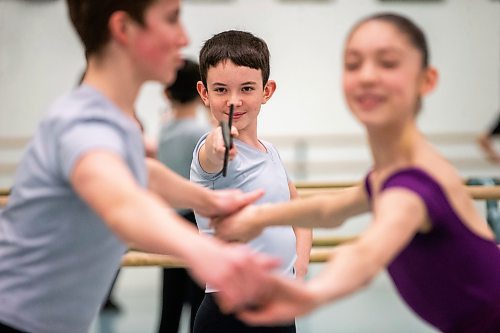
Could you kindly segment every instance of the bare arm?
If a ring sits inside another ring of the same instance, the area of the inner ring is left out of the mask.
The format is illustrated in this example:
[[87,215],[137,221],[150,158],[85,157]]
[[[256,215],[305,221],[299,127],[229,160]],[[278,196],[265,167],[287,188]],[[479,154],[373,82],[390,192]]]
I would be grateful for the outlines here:
[[261,191],[256,191],[249,193],[241,193],[241,191],[233,190],[212,191],[189,181],[185,179],[166,167],[162,163],[157,160],[148,158],[146,160],[149,175],[148,184],[149,190],[157,194],[170,205],[176,208],[192,208],[202,215],[209,217],[231,213],[240,208],[258,199],[264,193]]
[[485,154],[488,160],[495,163],[500,163],[500,152],[497,152],[495,149],[492,136],[488,133],[482,133],[477,139],[477,141],[479,145]]
[[353,292],[363,287],[382,269],[387,266],[412,238],[427,222],[426,210],[422,201],[412,192],[402,189],[390,189],[380,196],[375,208],[375,214],[373,223],[358,240],[352,243],[338,248],[333,254],[323,271],[306,285],[302,285],[276,277],[270,283],[275,285],[271,288],[272,294],[263,302],[263,306],[254,311],[250,310],[240,313],[241,318],[253,324],[283,323],[288,322],[296,316],[306,313],[321,305],[340,298]]
[[247,241],[258,236],[265,227],[273,225],[289,225],[306,228],[321,227],[335,227],[341,225],[347,218],[369,211],[369,206],[365,191],[362,187],[358,186],[335,193],[331,195],[320,195],[278,204],[270,204],[246,207],[239,212],[225,219],[221,219],[214,221],[214,225],[219,236],[227,240],[234,240]]
[[374,220],[370,226],[357,241],[339,248],[334,255],[322,273],[310,287],[322,301],[333,300],[350,293],[364,286],[381,270],[387,266],[410,241],[414,236],[427,223],[427,212],[424,204],[416,194],[408,190],[396,188],[388,190],[381,194],[374,209]]
[[176,208],[192,208],[201,206],[203,202],[209,202],[213,199],[210,195],[210,191],[194,184],[174,172],[155,159],[147,158],[146,162],[148,170],[148,189],[158,195],[172,206]]
[[[175,255],[182,259],[191,267],[193,275],[198,281],[208,282],[222,289],[234,303],[238,297],[251,297],[251,292],[244,291],[241,284],[249,283],[254,295],[259,286],[252,287],[253,282],[246,277],[249,272],[258,280],[262,270],[269,262],[260,264],[246,252],[200,235],[192,225],[186,223],[157,196],[139,186],[120,157],[113,153],[103,150],[93,150],[83,155],[73,168],[70,180],[73,187],[78,194],[102,219],[111,230],[125,243],[149,252]],[[217,264],[217,270],[212,269]]]
[[[307,273],[308,269],[312,244],[312,230],[307,228],[303,228],[293,227],[294,232],[296,237],[296,250],[297,258],[294,266],[296,274],[297,279],[304,279]],[[295,186],[290,180],[289,183],[290,196],[292,200],[300,198]]]
[[[184,258],[190,256],[190,251],[185,245],[199,239],[198,234],[194,227],[182,222],[181,218],[157,196],[139,186],[119,156],[105,151],[94,151],[84,155],[77,163],[71,175],[71,182],[76,191],[83,199],[125,243],[149,252],[174,254]],[[199,242],[203,246],[204,240]]]

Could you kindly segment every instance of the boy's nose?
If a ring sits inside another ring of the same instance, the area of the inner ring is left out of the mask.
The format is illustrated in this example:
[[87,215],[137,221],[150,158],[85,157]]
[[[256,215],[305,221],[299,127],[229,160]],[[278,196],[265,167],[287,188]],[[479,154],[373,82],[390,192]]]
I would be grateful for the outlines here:
[[242,105],[242,101],[240,97],[234,96],[235,97],[231,97],[227,102],[227,107],[230,107],[231,104],[233,104],[235,108]]

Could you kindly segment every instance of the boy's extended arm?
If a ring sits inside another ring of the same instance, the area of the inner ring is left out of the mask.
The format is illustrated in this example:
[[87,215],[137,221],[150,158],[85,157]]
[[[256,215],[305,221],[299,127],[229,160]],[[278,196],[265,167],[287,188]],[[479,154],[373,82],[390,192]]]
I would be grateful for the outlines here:
[[[305,228],[293,227],[296,239],[296,250],[297,258],[294,266],[296,274],[297,279],[304,279],[307,273],[308,269],[312,244],[312,229]],[[290,196],[292,200],[300,198],[295,186],[290,180],[289,183]]]
[[[251,275],[262,283],[263,270],[271,265],[270,261],[255,257],[245,250],[225,245],[216,240],[200,235],[195,227],[185,222],[156,195],[140,187],[121,158],[116,154],[103,150],[93,150],[83,155],[76,163],[71,174],[71,184],[80,197],[97,213],[111,230],[125,243],[148,252],[174,255],[186,262],[194,276],[200,282],[207,282],[224,290],[230,300],[237,301],[237,296],[247,300],[259,293],[258,288],[247,276]],[[241,291],[242,285],[249,282],[251,291]],[[173,188],[173,192],[180,193],[179,189]],[[217,265],[217,270],[212,269]]]

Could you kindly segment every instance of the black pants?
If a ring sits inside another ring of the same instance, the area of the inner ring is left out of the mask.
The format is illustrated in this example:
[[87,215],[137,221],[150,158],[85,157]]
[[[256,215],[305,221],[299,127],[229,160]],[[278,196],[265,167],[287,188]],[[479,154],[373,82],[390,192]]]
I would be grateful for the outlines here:
[[263,327],[249,326],[235,317],[234,315],[227,315],[222,313],[215,301],[213,293],[207,293],[205,296],[196,316],[194,328],[194,333],[296,333],[295,323],[287,326]]
[[28,332],[18,330],[16,329],[1,323],[0,321],[0,332],[3,333],[26,333]]
[[[196,314],[204,296],[204,289],[199,286],[195,283],[184,268],[177,268],[173,269],[163,269],[162,303],[160,323],[158,333],[177,333],[180,319],[184,303],[188,303],[191,307],[190,322],[190,332],[193,332],[194,322]],[[196,223],[194,213],[190,212],[181,216],[195,224]]]

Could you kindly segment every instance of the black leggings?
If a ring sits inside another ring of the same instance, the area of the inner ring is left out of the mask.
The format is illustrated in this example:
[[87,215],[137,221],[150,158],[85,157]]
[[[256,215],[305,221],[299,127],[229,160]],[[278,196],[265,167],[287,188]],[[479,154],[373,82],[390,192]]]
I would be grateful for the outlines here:
[[[189,332],[193,332],[193,328],[195,316],[204,296],[204,289],[196,284],[189,275],[186,269],[182,268],[171,268],[163,270],[163,280],[162,297],[161,314],[158,333],[178,333],[179,323],[184,303],[188,303],[191,307],[190,322],[190,327]],[[190,212],[182,215],[186,219],[194,224],[196,223],[194,213]]]
[[249,326],[235,317],[234,315],[227,315],[222,313],[215,301],[213,293],[207,293],[205,296],[196,316],[194,327],[194,333],[296,333],[295,323],[288,326],[266,327]]
[[26,333],[28,332],[18,330],[9,326],[6,325],[0,322],[0,332],[5,333]]

